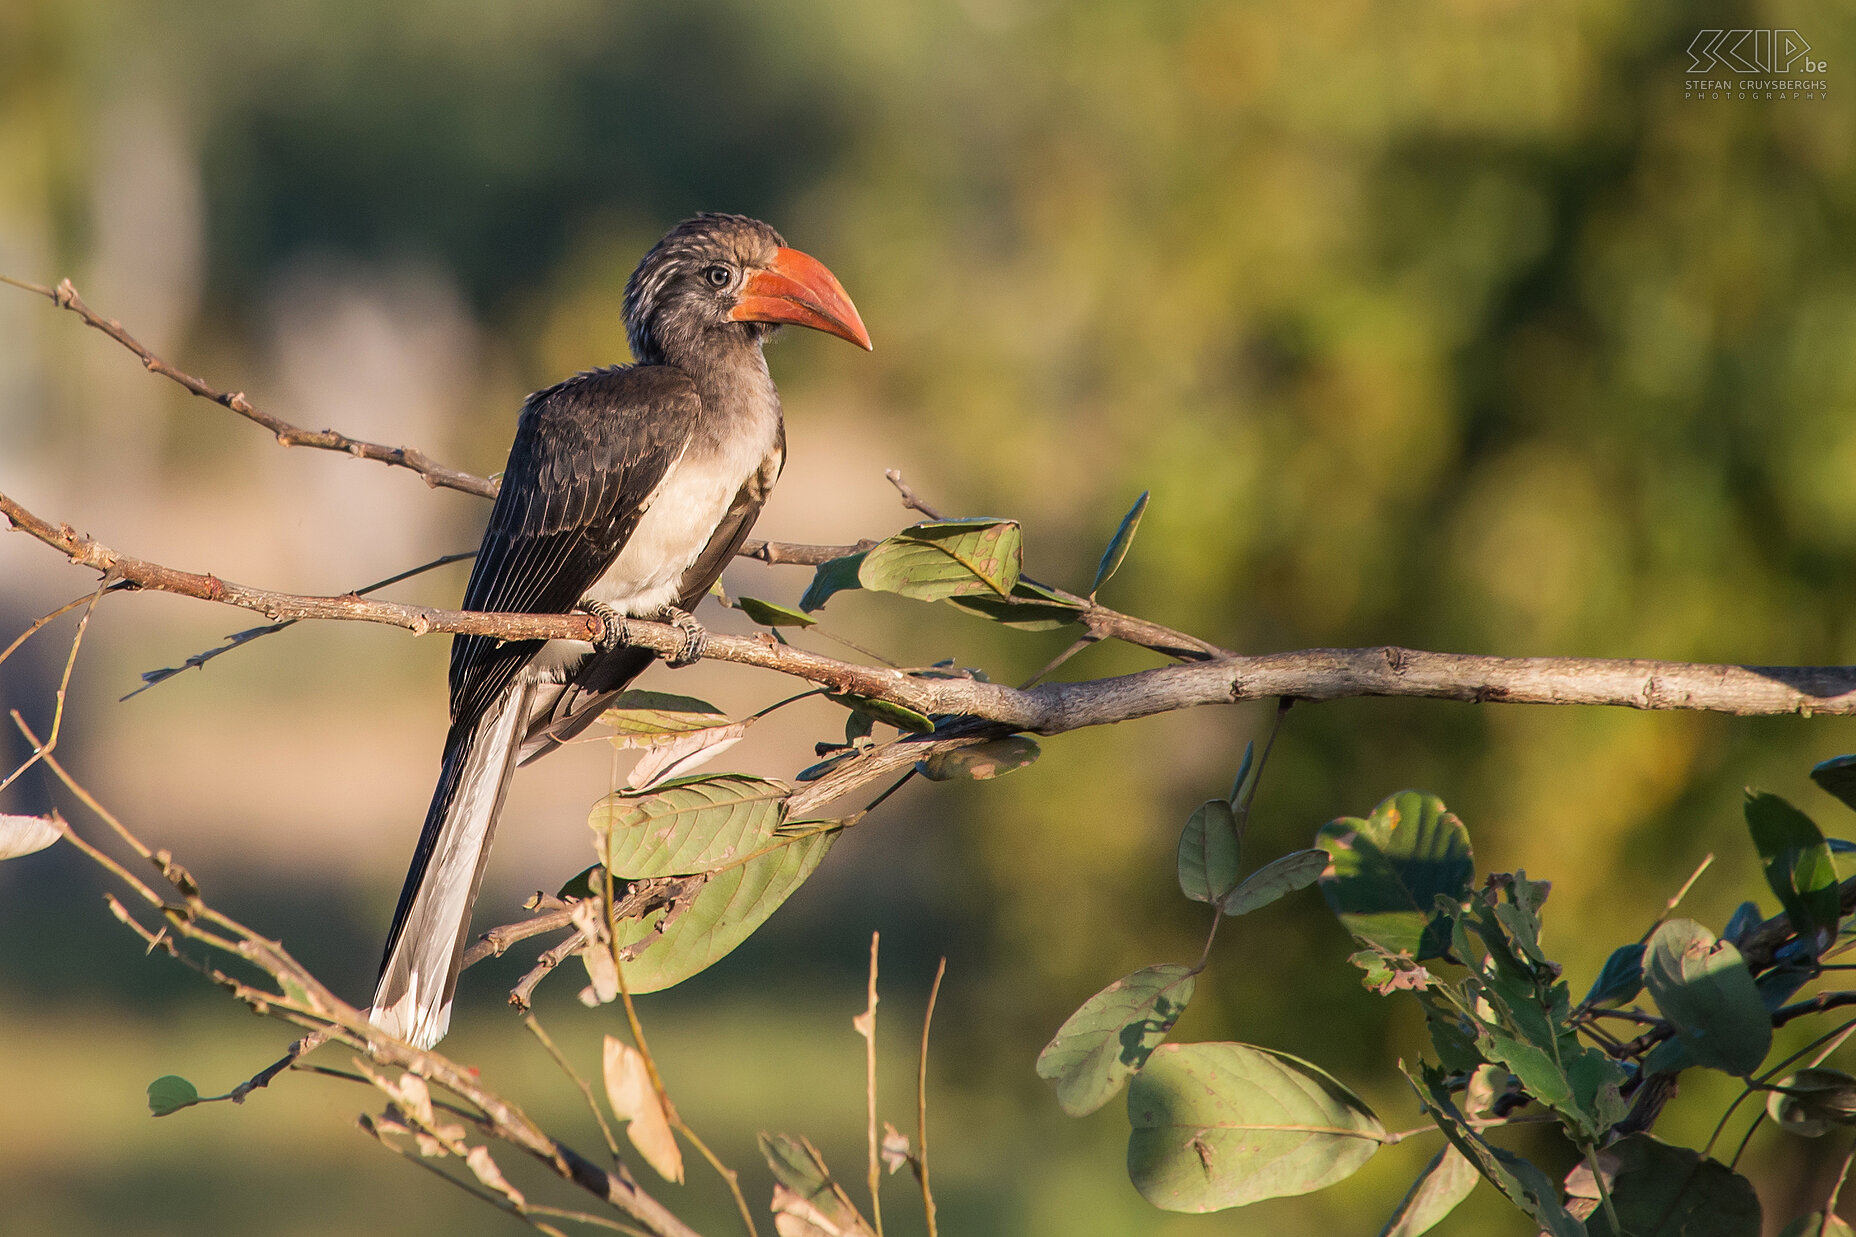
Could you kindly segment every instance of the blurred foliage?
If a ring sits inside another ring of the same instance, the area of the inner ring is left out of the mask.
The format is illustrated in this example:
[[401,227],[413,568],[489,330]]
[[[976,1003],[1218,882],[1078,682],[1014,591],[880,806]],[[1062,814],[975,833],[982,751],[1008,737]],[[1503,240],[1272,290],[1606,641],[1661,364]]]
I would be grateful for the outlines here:
[[[1700,26],[1796,26],[1838,73],[1856,42],[1843,14],[1789,4],[1262,3],[967,0],[922,5],[309,0],[287,6],[202,1],[14,0],[0,7],[0,269],[34,279],[72,273],[96,305],[136,327],[133,270],[185,247],[112,240],[105,188],[147,123],[170,126],[198,183],[197,268],[165,348],[231,386],[253,381],[267,310],[304,266],[437,272],[468,308],[464,418],[447,451],[461,465],[499,458],[521,392],[623,354],[619,295],[636,256],[668,223],[697,208],[754,211],[829,263],[855,295],[879,351],[777,348],[795,458],[866,437],[948,513],[1019,518],[1031,574],[1081,591],[1132,495],[1151,490],[1139,540],[1103,600],[1244,650],[1378,643],[1474,650],[1814,663],[1856,661],[1856,163],[1856,114],[1841,86],[1815,101],[1684,101],[1685,47]],[[1172,888],[1175,822],[1222,784],[1262,710],[1170,717],[1047,743],[1040,764],[1002,783],[912,790],[770,925],[786,948],[839,959],[846,973],[811,990],[852,1012],[865,930],[906,919],[924,956],[951,953],[937,1068],[947,1133],[950,1232],[1184,1232],[1195,1222],[1153,1218],[1114,1171],[1121,1117],[1068,1123],[1030,1069],[1038,1047],[1087,994],[1155,956],[1186,956],[1196,932]],[[1811,761],[1855,747],[1845,720],[1737,720],[1366,700],[1295,710],[1258,798],[1250,838],[1275,854],[1406,784],[1433,788],[1474,821],[1487,868],[1553,871],[1559,920],[1591,931],[1553,945],[1577,987],[1672,889],[1646,885],[1718,848],[1723,860],[1687,903],[1712,923],[1758,886],[1731,803],[1747,781],[1795,794]],[[81,1065],[86,1111],[122,1114],[66,1146],[75,1161],[109,1140],[164,1183],[129,1223],[57,1163],[0,1150],[1,1231],[182,1231],[187,1199],[217,1189],[180,1116],[147,1133],[139,1086],[189,1062],[167,1058],[97,1089],[128,1022],[99,1027],[93,1009],[133,943],[45,933],[37,992],[54,1041],[95,1034]],[[1402,1079],[1353,1071],[1421,1040],[1333,961],[1342,935],[1319,908],[1291,898],[1231,934],[1181,1031],[1309,1050],[1384,1113],[1414,1113]],[[33,354],[0,359],[0,463],[19,450],[73,478],[103,442],[93,388],[66,381],[103,342],[10,303],[0,313]],[[1068,636],[1019,634],[890,598],[847,596],[829,626],[910,662],[954,655],[1005,682],[1034,672]],[[450,1231],[455,1217],[343,1134],[277,1196],[278,1231],[326,1231],[363,1196],[392,1203],[395,1231]],[[1377,1163],[1327,1196],[1258,1208],[1259,1232],[1310,1232],[1388,1212],[1411,1172]],[[166,486],[209,475],[243,431],[163,396],[153,446]],[[716,1098],[745,1129],[802,1100],[813,1078],[794,1057],[781,1093]],[[730,1059],[808,1039],[729,1015]],[[1152,659],[1098,646],[1062,673],[1103,674]],[[395,873],[360,878],[377,912],[339,930],[369,940]],[[1508,1222],[1473,1199],[1441,1232],[1488,1232]],[[212,1120],[275,1134],[287,1118],[258,1103]],[[1808,1170],[1755,1152],[1747,1166],[1763,1190]],[[424,496],[466,545],[482,512]],[[173,1054],[218,1049],[220,1031],[190,1021]],[[294,690],[336,691],[393,668],[368,665]],[[677,1034],[722,1035],[690,1007]],[[738,995],[769,981],[725,967]],[[15,628],[39,598],[4,605]]]

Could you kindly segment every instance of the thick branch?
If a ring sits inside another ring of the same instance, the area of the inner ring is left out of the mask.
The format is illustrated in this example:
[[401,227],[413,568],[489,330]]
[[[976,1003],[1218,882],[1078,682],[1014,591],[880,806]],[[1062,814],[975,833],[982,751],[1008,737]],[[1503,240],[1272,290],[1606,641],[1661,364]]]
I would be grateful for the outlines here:
[[[1321,649],[1256,656],[1228,656],[1084,682],[1045,684],[1025,690],[969,679],[916,676],[905,671],[847,663],[759,637],[712,635],[705,656],[785,673],[841,691],[891,701],[924,713],[979,718],[1018,731],[1050,733],[1113,723],[1199,705],[1272,697],[1321,700],[1360,696],[1424,697],[1472,702],[1611,705],[1643,709],[1708,711],[1744,715],[1856,713],[1856,667],[1762,667],[1580,658],[1510,658],[1414,651],[1392,647],[1346,650]],[[421,633],[438,631],[490,635],[510,639],[598,639],[604,624],[591,615],[513,615],[450,611],[354,597],[312,597],[252,588],[122,555],[63,525],[51,525],[0,493],[0,516],[79,563],[129,584],[235,605],[277,618],[326,618],[387,623]],[[629,642],[667,656],[679,650],[685,637],[677,627],[634,620],[626,625]]]

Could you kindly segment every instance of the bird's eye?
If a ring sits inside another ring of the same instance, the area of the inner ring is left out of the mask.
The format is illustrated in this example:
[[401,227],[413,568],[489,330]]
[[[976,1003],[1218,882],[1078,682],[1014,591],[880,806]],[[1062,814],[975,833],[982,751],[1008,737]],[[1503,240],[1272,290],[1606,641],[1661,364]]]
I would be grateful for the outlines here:
[[704,269],[703,276],[713,288],[720,289],[726,287],[730,283],[732,276],[728,267],[721,264],[713,264]]

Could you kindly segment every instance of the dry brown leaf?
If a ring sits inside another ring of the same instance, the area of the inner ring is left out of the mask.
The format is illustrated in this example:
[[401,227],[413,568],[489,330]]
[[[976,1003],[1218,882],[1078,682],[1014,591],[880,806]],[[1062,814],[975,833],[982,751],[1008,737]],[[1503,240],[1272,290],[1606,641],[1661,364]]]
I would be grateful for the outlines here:
[[519,1209],[526,1205],[523,1193],[508,1183],[493,1160],[487,1146],[471,1147],[465,1157],[466,1164],[481,1183],[506,1197]]
[[892,1123],[885,1122],[883,1136],[880,1146],[880,1156],[888,1172],[893,1174],[912,1161],[911,1146],[908,1138],[897,1130]]
[[635,792],[648,790],[670,779],[692,772],[742,740],[752,719],[728,725],[693,731],[649,747],[630,772],[625,789]]
[[643,1057],[636,1049],[608,1034],[604,1040],[603,1071],[608,1100],[615,1117],[626,1123],[628,1138],[646,1161],[666,1180],[680,1184],[684,1177],[682,1157],[659,1096],[651,1084]]
[[44,849],[59,839],[61,833],[50,817],[0,814],[0,860],[15,858]]

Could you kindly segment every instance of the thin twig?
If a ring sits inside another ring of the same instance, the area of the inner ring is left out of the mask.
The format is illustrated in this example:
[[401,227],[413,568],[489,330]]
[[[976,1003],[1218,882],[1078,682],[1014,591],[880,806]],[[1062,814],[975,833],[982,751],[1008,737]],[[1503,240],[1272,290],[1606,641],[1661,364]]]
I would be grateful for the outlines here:
[[939,990],[946,970],[946,959],[944,955],[940,960],[928,997],[924,1018],[918,1064],[917,1089],[917,1161],[928,1237],[938,1237],[936,1210],[930,1183],[927,1122],[927,1069],[930,1031]]
[[880,1188],[882,1172],[880,1144],[877,1123],[876,1072],[876,1012],[878,1001],[878,962],[880,933],[873,931],[870,944],[867,989],[867,1004],[864,1013],[853,1018],[853,1026],[865,1042],[865,1069],[868,1155],[867,1178],[876,1237],[883,1237],[883,1227],[880,1198]]
[[614,1163],[622,1163],[622,1156],[614,1135],[603,1114],[589,1085],[573,1068],[531,1011],[523,1017],[524,1025],[534,1035],[557,1065],[582,1094],[608,1148]]
[[917,511],[931,521],[938,521],[945,518],[940,512],[921,499],[906,482],[900,470],[892,468],[885,470],[884,476],[897,490],[905,508]]
[[40,761],[49,759],[59,742],[71,678],[88,625],[98,602],[112,584],[108,574],[89,597],[79,618],[55,696],[53,719],[46,739],[42,744],[34,739],[34,750],[22,764],[0,781],[0,791],[4,789]]

